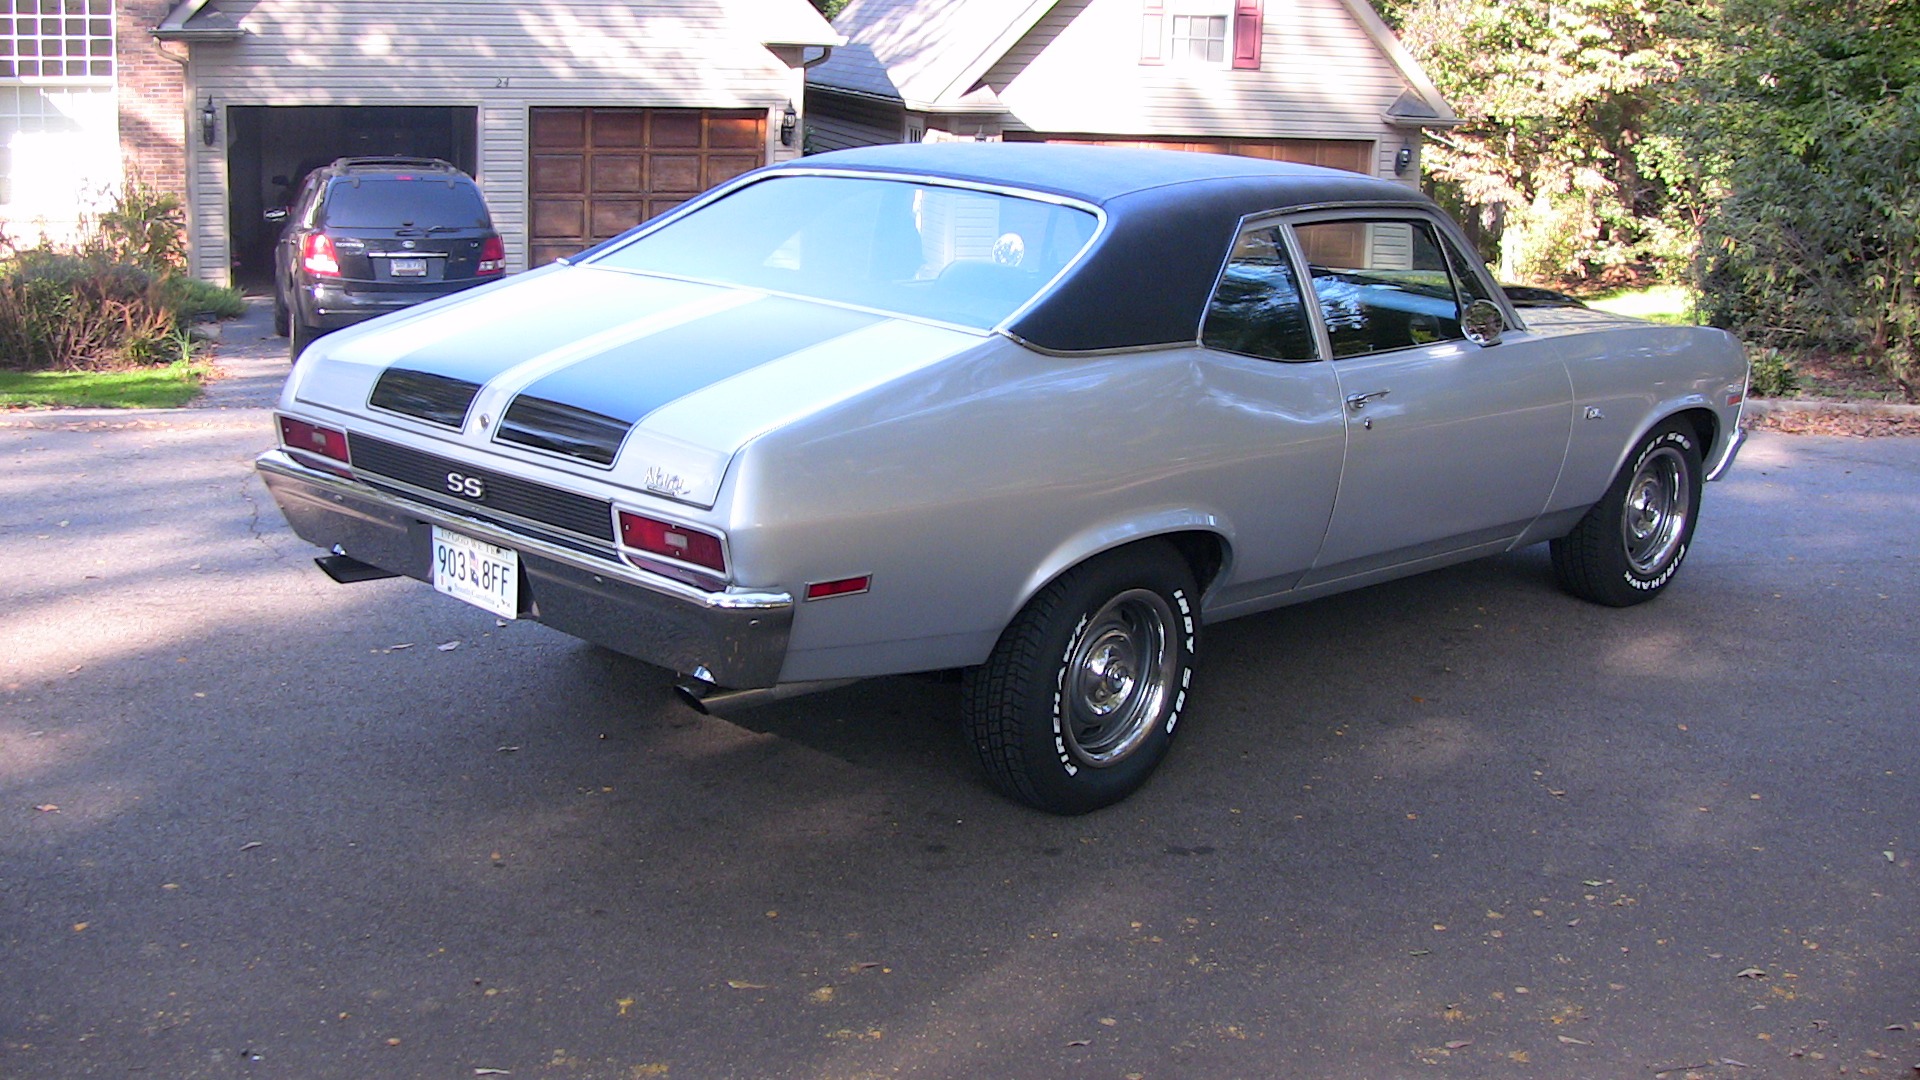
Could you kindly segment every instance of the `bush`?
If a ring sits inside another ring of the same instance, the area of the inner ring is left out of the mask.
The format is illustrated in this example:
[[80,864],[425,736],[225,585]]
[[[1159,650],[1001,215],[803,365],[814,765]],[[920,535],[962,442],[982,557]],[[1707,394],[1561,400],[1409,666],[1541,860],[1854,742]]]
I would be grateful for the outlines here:
[[179,360],[185,338],[175,310],[167,305],[160,281],[144,269],[104,258],[39,248],[18,254],[0,274],[0,366],[13,370],[106,370]]
[[1777,348],[1763,346],[1754,348],[1750,352],[1751,371],[1749,389],[1752,394],[1772,398],[1792,397],[1799,389],[1799,378],[1786,354]]
[[32,248],[16,249],[0,234],[0,369],[23,371],[54,370],[109,370],[177,362],[191,352],[187,326],[198,317],[234,318],[246,310],[241,293],[186,277],[180,200],[130,178],[110,209],[85,227],[77,243],[63,249],[44,242]]

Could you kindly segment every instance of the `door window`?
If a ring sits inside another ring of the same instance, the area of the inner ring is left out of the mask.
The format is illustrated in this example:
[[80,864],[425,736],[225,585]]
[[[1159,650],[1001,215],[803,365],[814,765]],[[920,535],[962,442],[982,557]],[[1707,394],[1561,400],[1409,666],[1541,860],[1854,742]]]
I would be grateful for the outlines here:
[[1378,353],[1465,338],[1460,323],[1461,295],[1441,239],[1430,221],[1382,220],[1320,221],[1294,227],[1307,259],[1314,292],[1335,358]]

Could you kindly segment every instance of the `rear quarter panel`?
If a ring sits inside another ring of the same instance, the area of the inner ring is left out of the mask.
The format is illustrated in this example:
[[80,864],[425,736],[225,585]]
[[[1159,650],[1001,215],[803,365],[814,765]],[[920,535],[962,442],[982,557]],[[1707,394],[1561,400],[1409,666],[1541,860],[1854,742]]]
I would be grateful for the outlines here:
[[1309,564],[1321,541],[1338,477],[1343,435],[1336,384],[1325,364],[1279,365],[1186,348],[1067,358],[1040,355],[998,336],[979,347],[755,440],[739,457],[723,497],[738,579],[804,594],[805,582],[872,574],[867,594],[800,604],[783,681],[953,667],[983,662],[1006,622],[1050,578],[1090,555],[1146,535],[1192,529],[1218,534],[1227,546],[1227,563],[1214,589],[1285,589]]

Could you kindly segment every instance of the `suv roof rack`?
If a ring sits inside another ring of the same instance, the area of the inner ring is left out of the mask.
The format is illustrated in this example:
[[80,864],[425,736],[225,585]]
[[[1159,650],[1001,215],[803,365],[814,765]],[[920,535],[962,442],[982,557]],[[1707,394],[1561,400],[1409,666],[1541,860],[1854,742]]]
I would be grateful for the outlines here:
[[361,156],[336,158],[330,167],[343,169],[359,167],[370,167],[374,168],[393,167],[423,169],[434,169],[439,171],[458,172],[457,167],[440,158],[396,156]]

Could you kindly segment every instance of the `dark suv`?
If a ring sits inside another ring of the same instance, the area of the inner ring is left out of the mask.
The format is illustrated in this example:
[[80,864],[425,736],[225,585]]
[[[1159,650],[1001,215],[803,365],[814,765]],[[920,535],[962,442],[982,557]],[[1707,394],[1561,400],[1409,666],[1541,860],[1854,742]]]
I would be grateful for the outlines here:
[[318,334],[502,277],[505,267],[505,248],[474,180],[448,162],[429,158],[358,157],[338,159],[306,175],[289,209],[268,211],[267,221],[285,223],[275,250],[275,330],[291,336],[291,355],[296,358]]

